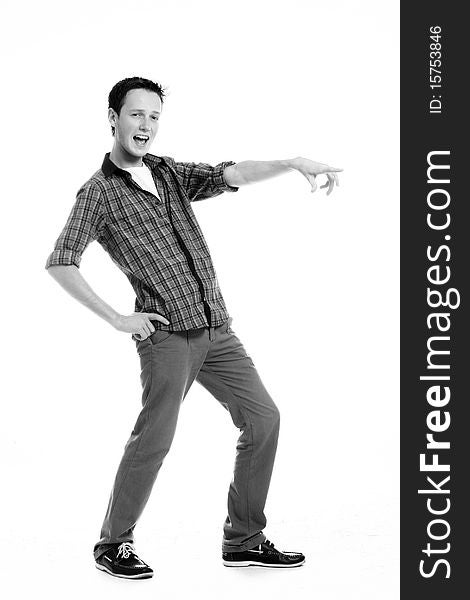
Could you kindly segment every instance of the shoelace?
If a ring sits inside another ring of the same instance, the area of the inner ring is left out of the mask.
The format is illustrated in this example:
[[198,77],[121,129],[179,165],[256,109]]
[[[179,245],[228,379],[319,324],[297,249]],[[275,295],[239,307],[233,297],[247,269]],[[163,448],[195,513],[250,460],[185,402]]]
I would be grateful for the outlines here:
[[123,542],[118,548],[117,558],[118,557],[122,554],[123,558],[126,559],[133,553],[135,552],[133,547],[130,543],[126,542]]
[[[267,539],[266,539],[263,544],[263,545],[268,547],[267,553],[270,554],[282,554],[274,547],[274,543],[273,543]],[[261,544],[260,546],[260,550],[262,548]]]
[[264,543],[264,544],[268,546],[272,552],[273,553],[278,555],[293,556],[297,556],[301,553],[296,552],[292,552],[280,551],[275,548],[273,543],[266,539]]

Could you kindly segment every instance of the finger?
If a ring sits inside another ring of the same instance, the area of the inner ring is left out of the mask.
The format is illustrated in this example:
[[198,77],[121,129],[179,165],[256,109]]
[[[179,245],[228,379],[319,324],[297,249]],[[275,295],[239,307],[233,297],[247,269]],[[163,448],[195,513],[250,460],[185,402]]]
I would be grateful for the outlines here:
[[332,167],[332,166],[325,164],[320,164],[319,167],[317,175],[318,174],[323,174],[343,171],[343,169],[341,168]]
[[328,196],[333,190],[335,181],[333,176],[330,174],[328,174],[329,186],[327,193]]
[[339,178],[337,174],[338,173],[333,173],[334,178],[337,186],[339,186]]
[[312,193],[316,191],[317,190],[317,186],[316,179],[315,175],[307,175],[307,178],[312,187],[311,192]]
[[153,320],[157,320],[165,324],[165,325],[169,325],[170,323],[166,318],[156,313],[145,313]]
[[326,182],[321,186],[321,189],[326,188],[330,186],[330,174],[326,173],[325,174],[327,178]]

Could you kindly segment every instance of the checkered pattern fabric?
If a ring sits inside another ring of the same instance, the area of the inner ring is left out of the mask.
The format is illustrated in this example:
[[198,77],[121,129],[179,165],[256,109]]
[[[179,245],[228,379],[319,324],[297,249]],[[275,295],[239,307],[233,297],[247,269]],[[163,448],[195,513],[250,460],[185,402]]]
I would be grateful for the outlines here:
[[148,154],[142,159],[151,171],[161,200],[135,183],[130,174],[116,166],[107,153],[101,168],[80,188],[70,214],[45,265],[46,269],[54,265],[80,265],[82,254],[90,242],[97,240],[129,280],[136,294],[135,312],[158,312],[170,321],[169,327],[157,321],[153,322],[156,328],[178,331],[220,325],[228,319],[228,314],[219,286],[208,248],[192,208],[191,202],[216,196],[226,191],[238,191],[226,183],[223,174],[224,168],[235,163],[229,160],[213,166],[203,163],[176,162],[173,158]]

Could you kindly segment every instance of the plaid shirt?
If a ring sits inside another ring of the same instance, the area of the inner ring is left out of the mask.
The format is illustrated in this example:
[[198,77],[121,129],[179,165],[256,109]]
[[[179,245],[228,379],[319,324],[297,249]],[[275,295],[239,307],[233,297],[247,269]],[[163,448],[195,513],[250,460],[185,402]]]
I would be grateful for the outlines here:
[[158,157],[147,153],[142,159],[150,169],[161,200],[135,183],[130,174],[116,166],[107,153],[101,168],[80,188],[68,219],[45,265],[46,269],[53,265],[80,265],[82,253],[92,240],[98,241],[129,280],[136,294],[135,312],[156,312],[171,321],[169,326],[153,320],[155,328],[178,331],[220,325],[228,319],[228,314],[219,286],[208,248],[190,202],[219,195],[225,191],[238,191],[226,183],[223,176],[224,167],[235,163],[231,161],[220,163],[214,167],[204,163],[177,162],[169,157]]

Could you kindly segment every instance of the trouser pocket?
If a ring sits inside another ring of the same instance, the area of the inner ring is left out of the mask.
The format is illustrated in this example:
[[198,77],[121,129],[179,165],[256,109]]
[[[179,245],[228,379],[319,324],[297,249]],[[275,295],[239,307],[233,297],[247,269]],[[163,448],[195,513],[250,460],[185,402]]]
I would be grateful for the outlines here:
[[174,334],[174,331],[163,330],[155,330],[152,334],[143,340],[135,339],[137,351],[140,355],[146,349],[150,347],[155,346],[162,344]]
[[163,330],[155,330],[148,338],[152,344],[153,345],[157,345],[164,342],[166,340],[173,335],[173,331]]

